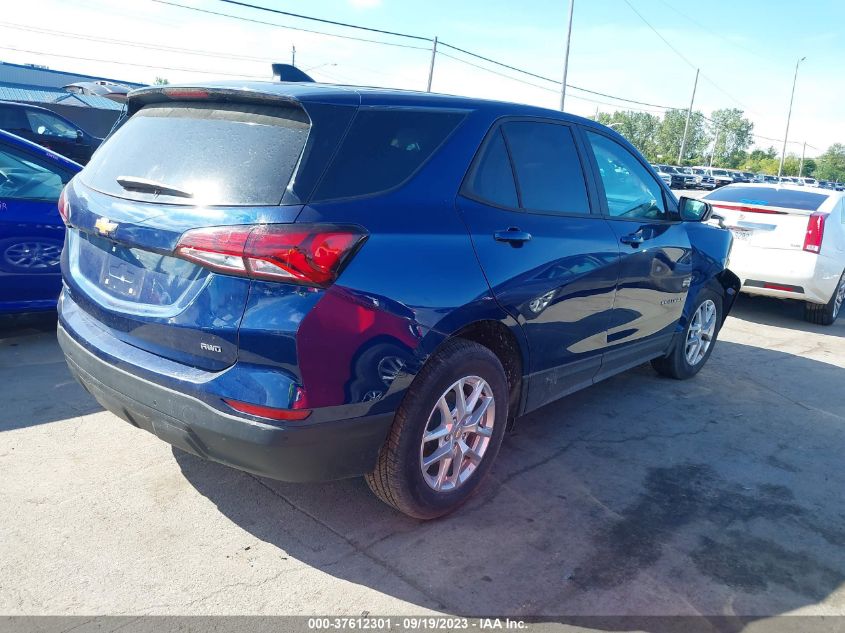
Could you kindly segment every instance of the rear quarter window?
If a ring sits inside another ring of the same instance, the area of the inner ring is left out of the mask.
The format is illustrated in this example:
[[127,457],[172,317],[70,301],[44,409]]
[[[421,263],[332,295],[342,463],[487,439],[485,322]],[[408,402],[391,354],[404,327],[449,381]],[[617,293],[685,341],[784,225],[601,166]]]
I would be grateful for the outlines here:
[[366,108],[358,111],[350,128],[312,198],[314,202],[370,195],[386,191],[404,183],[431,157],[465,117],[465,112],[414,109],[406,108],[387,109],[381,108]]
[[[263,206],[278,205],[293,174],[308,137],[310,125],[304,111],[298,108],[237,104],[168,102],[146,106],[126,121],[98,150],[80,176],[86,185],[103,193],[140,201],[235,206]],[[124,189],[116,180],[125,176],[154,181],[192,194],[191,199]]]
[[728,187],[714,191],[705,197],[708,202],[719,201],[762,206],[768,206],[811,211],[815,211],[829,198],[825,194],[772,187]]

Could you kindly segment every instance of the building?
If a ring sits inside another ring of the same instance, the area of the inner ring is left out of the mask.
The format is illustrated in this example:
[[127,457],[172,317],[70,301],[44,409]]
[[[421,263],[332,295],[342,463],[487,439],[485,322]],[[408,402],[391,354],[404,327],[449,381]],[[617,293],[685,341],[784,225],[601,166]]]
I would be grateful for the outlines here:
[[108,82],[133,88],[142,87],[143,84],[50,69],[45,66],[28,64],[15,64],[0,62],[0,100],[28,103],[49,109],[65,117],[95,136],[105,136],[110,130],[123,108],[121,103],[112,99],[82,92],[78,90],[72,92],[64,88],[72,84],[88,84],[92,82]]

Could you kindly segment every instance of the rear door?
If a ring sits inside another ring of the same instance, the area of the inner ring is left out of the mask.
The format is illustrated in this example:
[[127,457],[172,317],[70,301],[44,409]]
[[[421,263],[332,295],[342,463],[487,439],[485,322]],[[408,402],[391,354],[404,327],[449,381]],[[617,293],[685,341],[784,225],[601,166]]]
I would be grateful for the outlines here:
[[674,199],[653,176],[642,159],[614,139],[599,132],[586,131],[585,135],[592,154],[600,192],[601,205],[621,250],[621,266],[612,319],[608,332],[608,347],[600,376],[608,375],[640,363],[663,353],[670,341],[682,312],[692,277],[692,252],[685,225],[680,221]]
[[64,226],[58,213],[57,203],[62,187],[73,177],[71,172],[25,150],[0,142],[0,310],[18,311],[44,309],[54,306],[61,288],[59,264],[64,236]]
[[466,180],[457,204],[469,228],[479,260],[497,301],[523,326],[530,348],[530,373],[527,408],[533,409],[591,383],[601,364],[617,278],[619,250],[615,236],[601,215],[593,211],[595,191],[583,174],[582,151],[571,126],[551,120],[509,120],[493,129],[485,141]]

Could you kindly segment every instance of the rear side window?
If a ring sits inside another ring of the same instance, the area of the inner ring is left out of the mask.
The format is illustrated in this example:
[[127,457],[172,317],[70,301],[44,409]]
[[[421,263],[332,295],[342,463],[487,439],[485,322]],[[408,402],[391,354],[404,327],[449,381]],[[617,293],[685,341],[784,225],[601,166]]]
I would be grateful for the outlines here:
[[514,208],[519,206],[517,193],[510,161],[501,129],[498,129],[490,139],[483,153],[477,162],[468,182],[467,191],[470,195],[498,206]]
[[568,126],[551,123],[521,121],[506,123],[503,127],[513,162],[522,207],[529,210],[559,213],[589,214],[590,210],[583,171],[571,131]]
[[[87,186],[107,194],[141,201],[236,206],[261,206],[278,205],[291,178],[307,139],[310,126],[305,113],[297,108],[262,106],[245,104],[193,103],[172,103],[147,105],[124,123],[94,155],[80,177]],[[123,188],[116,180],[123,177],[152,181],[188,193],[190,197],[169,195]]]
[[753,187],[733,186],[714,191],[706,196],[707,202],[720,201],[765,206],[769,206],[811,211],[816,211],[824,202],[828,196],[824,194],[771,187]]
[[461,112],[432,110],[365,108],[358,112],[334,159],[324,175],[313,197],[313,201],[320,201],[369,195],[389,190],[401,184],[414,174],[446,139],[464,118],[465,114]]

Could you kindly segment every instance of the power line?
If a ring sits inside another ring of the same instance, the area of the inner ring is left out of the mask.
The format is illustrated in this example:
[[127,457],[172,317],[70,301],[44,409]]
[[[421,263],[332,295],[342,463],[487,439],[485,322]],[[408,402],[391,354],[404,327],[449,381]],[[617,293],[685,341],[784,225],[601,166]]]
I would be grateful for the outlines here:
[[49,56],[102,63],[122,65],[146,68],[157,70],[167,70],[196,73],[201,74],[231,76],[229,77],[256,79],[268,79],[268,75],[261,75],[263,76],[220,72],[222,71],[208,71],[196,69],[133,63],[120,60],[109,60],[87,57],[70,55],[63,53],[52,53],[5,46],[0,46],[0,50],[6,50],[20,52],[44,56]]
[[238,1],[236,0],[217,0],[224,3],[268,12],[331,25],[338,26],[399,37],[423,41],[432,42],[432,38],[384,30],[341,22],[294,13]]
[[[234,0],[217,0],[225,3],[293,17],[367,31],[432,42],[434,38],[428,38],[421,36],[404,33],[378,29],[299,14]],[[481,60],[534,78],[543,80],[560,86],[560,81],[487,57],[439,40],[439,45]],[[639,101],[599,92],[570,84],[566,84],[568,88],[616,100],[654,108],[671,109],[680,109],[673,106],[667,106]],[[241,20],[256,21],[240,16],[191,7],[165,0],[150,0],[154,2]],[[347,36],[304,29],[260,21],[258,23],[285,28],[300,30],[350,39],[358,39]],[[395,46],[400,46],[429,51],[428,47],[411,46],[373,40],[363,40],[369,42]],[[438,50],[438,54],[445,54]]]
[[129,40],[115,39],[89,35],[67,31],[58,31],[5,22],[0,22],[0,27],[27,31],[59,37],[78,39],[96,42],[170,52],[175,52],[203,57],[211,57],[223,59],[234,59],[266,63],[278,61],[273,59],[225,53],[217,53],[210,51],[188,49],[163,45],[152,45]]
[[238,20],[251,23],[326,36],[349,40],[395,47],[422,50],[429,50],[428,47],[419,46],[358,37],[309,29],[301,27],[296,27],[244,17],[216,11],[181,4],[164,0],[149,0],[153,2],[164,5],[171,6],[206,14]]

